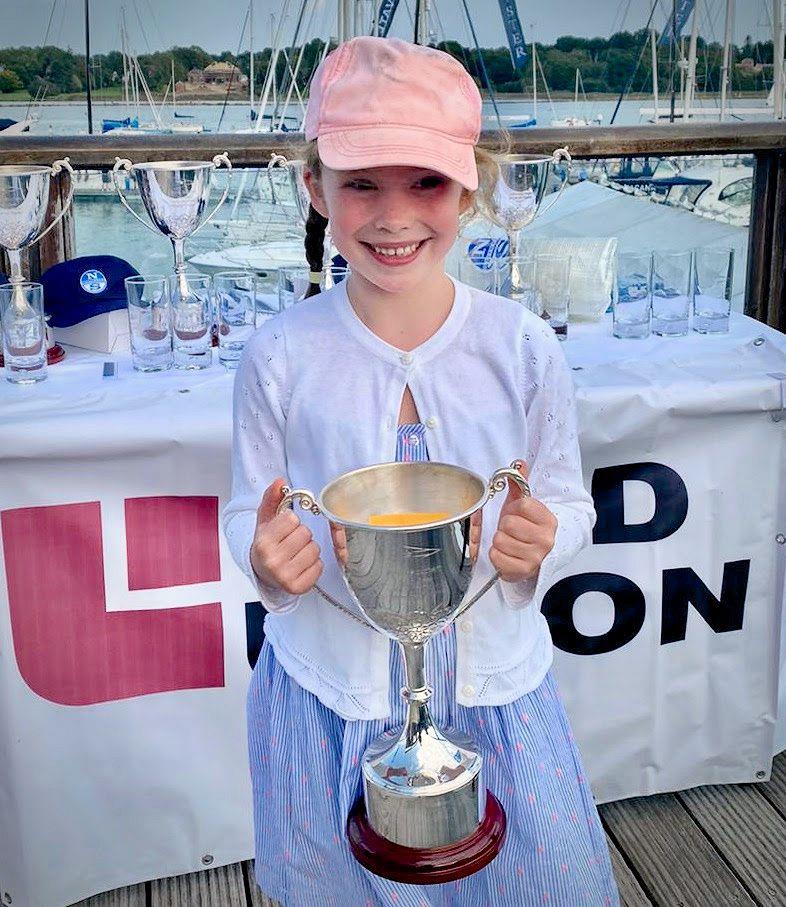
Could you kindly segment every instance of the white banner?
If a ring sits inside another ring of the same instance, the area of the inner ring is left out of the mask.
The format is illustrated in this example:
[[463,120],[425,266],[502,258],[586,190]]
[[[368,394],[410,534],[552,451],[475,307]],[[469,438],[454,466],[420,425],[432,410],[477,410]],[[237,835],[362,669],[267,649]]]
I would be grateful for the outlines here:
[[[17,907],[62,907],[98,891],[246,859],[253,853],[244,714],[250,658],[260,628],[252,590],[229,556],[218,526],[218,512],[228,494],[231,378],[216,367],[203,375],[134,375],[122,360],[119,379],[101,379],[101,357],[75,353],[32,395],[0,387],[3,435],[0,468],[0,887]],[[777,696],[779,632],[786,546],[776,540],[785,531],[786,420],[780,421],[783,337],[737,317],[730,337],[617,344],[603,338],[604,326],[574,327],[566,351],[575,372],[585,472],[600,515],[593,545],[555,582],[544,603],[558,647],[557,673],[594,789],[605,800],[708,783],[756,780],[770,769]]]

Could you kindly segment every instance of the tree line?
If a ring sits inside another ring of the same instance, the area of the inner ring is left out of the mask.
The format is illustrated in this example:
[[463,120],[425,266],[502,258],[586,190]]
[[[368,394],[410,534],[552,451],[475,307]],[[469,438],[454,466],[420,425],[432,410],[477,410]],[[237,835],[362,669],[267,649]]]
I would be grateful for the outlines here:
[[[544,90],[543,78],[550,91],[573,90],[576,70],[579,69],[586,92],[650,91],[652,82],[651,58],[646,31],[618,32],[607,38],[559,37],[553,45],[537,46],[539,92]],[[52,97],[85,91],[85,57],[68,49],[47,46],[0,48],[0,93],[26,91],[33,97]],[[514,70],[507,47],[471,49],[451,40],[434,45],[460,59],[482,88],[486,88],[486,75],[496,93],[531,92],[533,76],[533,58],[530,47],[525,70]],[[174,62],[175,80],[185,80],[192,69],[202,69],[215,60],[235,64],[243,74],[249,75],[250,53],[209,53],[195,45],[139,55],[138,62],[152,91],[162,93],[170,82]],[[749,36],[742,45],[731,47],[731,90],[765,91],[772,83],[773,42],[754,42]],[[698,38],[697,85],[699,92],[720,90],[723,45]],[[123,87],[123,57],[119,51],[90,56],[91,88]],[[657,47],[659,91],[679,89],[680,69],[675,48],[667,44]],[[322,40],[314,39],[303,47],[303,57],[297,76],[298,87],[303,91],[326,46]],[[282,85],[289,79],[288,60],[293,67],[301,48],[287,48],[277,62],[277,84]],[[273,51],[268,47],[255,53],[255,70],[260,81],[269,64]],[[687,40],[683,46],[687,55]]]

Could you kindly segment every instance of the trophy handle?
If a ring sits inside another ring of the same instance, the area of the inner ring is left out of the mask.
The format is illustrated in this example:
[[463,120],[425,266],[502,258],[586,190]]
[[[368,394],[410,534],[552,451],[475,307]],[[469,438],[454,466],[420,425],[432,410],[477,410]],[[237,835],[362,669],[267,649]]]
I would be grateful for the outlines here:
[[[307,510],[315,515],[321,515],[321,511],[315,500],[315,496],[310,491],[302,489],[292,489],[287,486],[282,487],[282,498],[277,508],[277,514],[289,507],[298,503],[302,509]],[[378,632],[377,628],[341,603],[317,584],[313,588],[330,604],[357,622],[368,628]]]
[[[507,488],[507,479],[512,480],[526,497],[531,496],[531,490],[528,482],[517,469],[523,464],[521,460],[514,460],[509,467],[501,468],[495,471],[489,481],[487,501],[491,499],[496,494],[503,491]],[[480,599],[485,593],[491,589],[500,578],[499,573],[495,571],[494,575],[479,589],[477,593],[461,606],[454,619],[458,618]]]
[[[552,155],[552,164],[556,164],[564,160],[570,168],[573,161],[567,146],[555,150]],[[553,194],[551,199],[545,207],[541,206],[541,212],[544,213],[554,206],[561,196],[568,183],[567,177],[562,183],[557,193]]]
[[140,223],[152,232],[161,235],[157,229],[136,213],[127,201],[123,192],[118,182],[117,176],[120,170],[130,171],[133,165],[131,160],[116,157],[112,172],[112,177],[113,183],[123,205]]
[[[191,235],[194,235],[202,229],[216,214],[223,204],[226,199],[230,189],[230,181],[228,177],[226,186],[219,201],[211,212],[193,232]],[[218,170],[223,163],[229,172],[232,170],[232,164],[226,152],[213,156],[212,162]]]
[[276,194],[274,182],[273,182],[271,169],[279,165],[286,166],[289,162],[287,158],[280,154],[273,152],[266,167],[266,172],[271,192],[271,196],[273,204],[277,204]]
[[70,160],[67,156],[66,158],[54,161],[51,167],[51,175],[57,175],[65,169],[70,175],[68,196],[60,212],[35,240],[36,243],[41,240],[64,216],[71,205],[74,192],[74,170],[70,164]]

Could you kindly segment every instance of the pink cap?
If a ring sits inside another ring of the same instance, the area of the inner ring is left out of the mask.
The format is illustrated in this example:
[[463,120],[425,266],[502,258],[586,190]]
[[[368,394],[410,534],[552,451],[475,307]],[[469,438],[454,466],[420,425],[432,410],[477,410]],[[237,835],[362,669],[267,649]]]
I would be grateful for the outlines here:
[[479,184],[473,148],[480,135],[482,102],[477,86],[462,65],[447,53],[394,38],[358,37],[339,45],[317,68],[312,81],[304,125],[306,140],[316,139],[321,162],[332,169],[343,170],[383,166],[407,165],[437,170],[473,191]]

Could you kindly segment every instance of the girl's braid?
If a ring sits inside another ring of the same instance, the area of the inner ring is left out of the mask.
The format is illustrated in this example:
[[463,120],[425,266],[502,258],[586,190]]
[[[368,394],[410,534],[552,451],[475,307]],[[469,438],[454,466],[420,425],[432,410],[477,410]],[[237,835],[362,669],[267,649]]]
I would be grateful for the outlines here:
[[[309,204],[309,211],[306,223],[306,231],[304,244],[305,248],[305,256],[311,272],[315,274],[322,271],[323,267],[324,247],[324,241],[328,220],[319,213],[313,206]],[[321,290],[319,280],[310,282],[304,298],[318,294]]]

